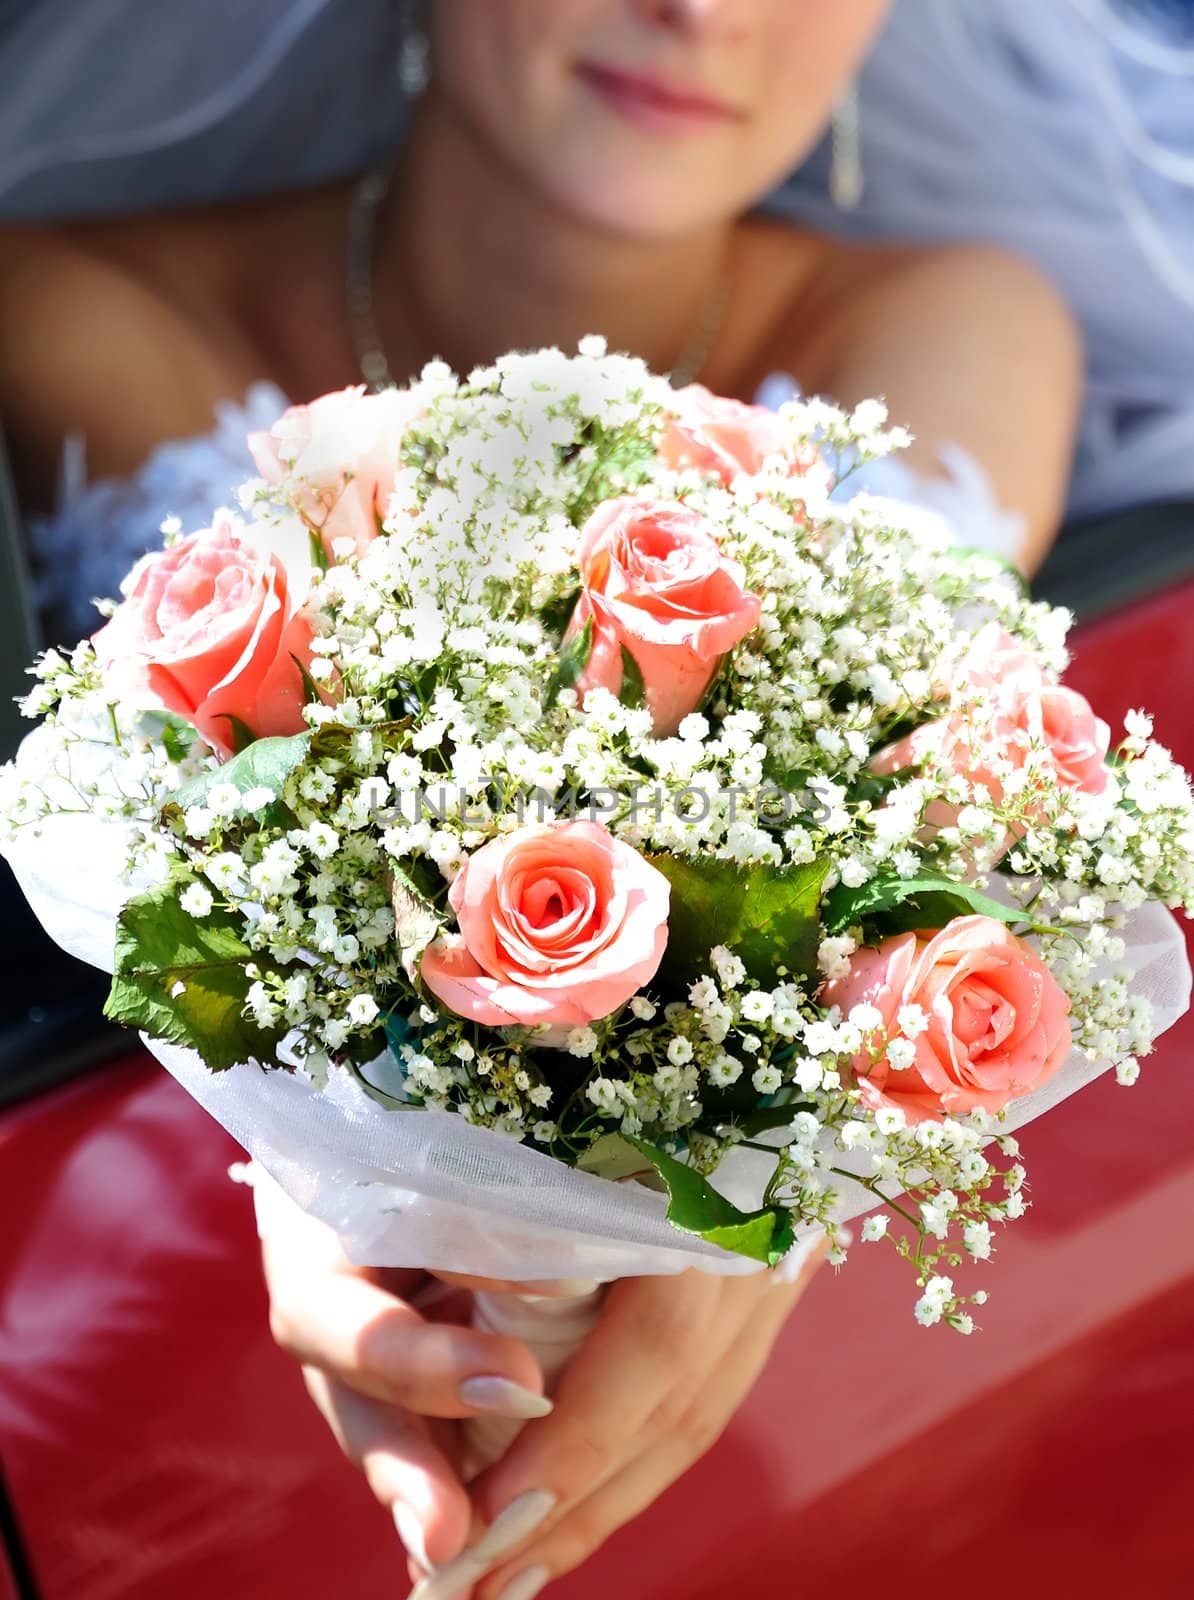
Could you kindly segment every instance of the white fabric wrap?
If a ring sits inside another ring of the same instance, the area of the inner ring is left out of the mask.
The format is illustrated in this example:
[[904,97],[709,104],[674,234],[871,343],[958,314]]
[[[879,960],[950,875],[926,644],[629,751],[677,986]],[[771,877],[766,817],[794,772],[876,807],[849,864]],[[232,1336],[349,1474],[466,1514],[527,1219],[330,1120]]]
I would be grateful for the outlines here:
[[[666,1197],[634,1183],[615,1183],[572,1169],[526,1146],[440,1110],[393,1109],[373,1099],[349,1074],[334,1072],[322,1091],[300,1073],[267,1072],[250,1062],[213,1074],[193,1050],[146,1038],[146,1047],[298,1206],[335,1229],[348,1256],[361,1265],[432,1268],[506,1279],[612,1279],[627,1275],[676,1273],[693,1267],[722,1275],[760,1271],[758,1264],[674,1229],[666,1220]],[[128,892],[119,881],[118,865],[124,858],[123,827],[92,816],[59,817],[39,833],[27,829],[4,847],[18,880],[46,929],[64,949],[110,971],[116,914]],[[1157,1033],[1171,1026],[1190,1003],[1190,971],[1181,930],[1166,910],[1150,904],[1128,918],[1126,959],[1116,966],[1131,970],[1135,989],[1152,1002]],[[1005,1126],[1013,1131],[1065,1099],[1107,1069],[1075,1053],[1048,1085],[1012,1104]],[[716,1187],[745,1210],[758,1205],[772,1164],[761,1152],[732,1151],[715,1175]],[[837,1214],[847,1220],[875,1207],[874,1196],[847,1182]],[[799,1271],[798,1251],[787,1270]]]
[[[505,1293],[479,1292],[474,1295],[473,1327],[519,1339],[535,1355],[543,1375],[546,1392],[551,1393],[555,1383],[595,1326],[600,1316],[603,1291],[595,1282],[587,1291],[554,1298]],[[463,1465],[466,1482],[503,1456],[525,1423],[497,1416],[482,1415],[465,1423],[465,1459]]]

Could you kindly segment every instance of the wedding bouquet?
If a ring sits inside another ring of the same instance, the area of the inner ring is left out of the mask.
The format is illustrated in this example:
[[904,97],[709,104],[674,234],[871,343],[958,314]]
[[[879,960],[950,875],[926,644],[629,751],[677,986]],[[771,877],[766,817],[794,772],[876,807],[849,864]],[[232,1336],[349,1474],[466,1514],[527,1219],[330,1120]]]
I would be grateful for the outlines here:
[[1014,1130],[1109,1067],[1128,1085],[1156,1035],[1186,1008],[1190,978],[1171,907],[1194,907],[1194,810],[1189,781],[1136,712],[1118,743],[1081,695],[1061,685],[1068,614],[1032,600],[999,560],[956,548],[939,519],[885,500],[831,498],[844,473],[904,442],[874,402],[847,414],[816,400],[765,411],[668,383],[590,339],[573,358],[554,350],[507,357],[461,381],[437,363],[406,391],[349,390],[291,410],[250,444],[260,474],[199,533],[168,525],[91,641],[41,656],[24,710],[44,719],[3,774],[3,848],[51,935],[113,974],[107,1015],[132,1027],[296,1203],[335,1227],[355,1260],[529,1279],[779,1268],[821,1231],[841,1260],[852,1216],[911,1262],[918,1320],[970,1331],[976,1293],[955,1278],[1027,1204]]

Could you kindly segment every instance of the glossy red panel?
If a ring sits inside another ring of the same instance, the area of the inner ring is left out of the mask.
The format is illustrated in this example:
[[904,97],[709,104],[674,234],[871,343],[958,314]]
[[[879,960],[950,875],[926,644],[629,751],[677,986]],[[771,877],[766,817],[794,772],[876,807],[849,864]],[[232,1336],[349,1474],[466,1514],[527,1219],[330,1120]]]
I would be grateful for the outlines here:
[[[1194,1492],[1194,1023],[1188,1018],[1167,1037],[1133,1090],[1103,1080],[1023,1134],[1034,1207],[975,1276],[992,1292],[981,1335],[971,1340],[913,1324],[908,1271],[878,1245],[859,1250],[843,1274],[824,1272],[785,1331],[769,1369],[718,1447],[589,1566],[549,1591],[563,1600],[777,1597],[836,1600],[865,1584],[896,1599],[950,1587],[974,1600],[1000,1595],[1167,1600],[1194,1594],[1189,1508]],[[158,1068],[141,1056],[0,1120],[6,1219],[0,1238],[0,1449],[44,1600],[249,1600],[400,1597],[404,1567],[388,1522],[324,1432],[291,1365],[269,1343],[249,1197],[224,1177],[237,1148]],[[1152,705],[1160,735],[1194,766],[1194,589],[1185,589],[1086,631],[1072,678],[1113,722],[1131,705]]]
[[232,1141],[148,1058],[140,1054],[127,1064],[27,1107],[0,1124],[0,1156],[9,1220],[0,1242],[0,1431],[6,1472],[44,1600],[194,1600],[215,1594],[250,1597],[325,1595],[343,1587],[346,1549],[363,1594],[401,1592],[393,1534],[313,1412],[296,1369],[269,1344],[249,1191],[227,1181],[227,1166],[240,1155]]

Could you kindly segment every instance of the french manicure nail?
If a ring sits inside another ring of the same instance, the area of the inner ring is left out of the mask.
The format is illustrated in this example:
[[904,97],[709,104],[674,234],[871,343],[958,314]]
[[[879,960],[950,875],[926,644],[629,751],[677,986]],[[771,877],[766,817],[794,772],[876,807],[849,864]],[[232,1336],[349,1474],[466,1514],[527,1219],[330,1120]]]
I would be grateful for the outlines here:
[[469,1553],[482,1557],[489,1563],[520,1543],[552,1512],[559,1498],[551,1491],[535,1489],[525,1492],[504,1509],[493,1521]]
[[403,1502],[398,1501],[393,1504],[393,1517],[399,1537],[408,1553],[426,1572],[432,1570],[433,1564],[427,1555],[422,1525],[413,1510]]
[[555,1494],[545,1490],[531,1490],[520,1496],[502,1511],[476,1543],[420,1581],[411,1592],[409,1600],[457,1600],[492,1567],[502,1555],[522,1542],[550,1513],[559,1501]]
[[467,1554],[462,1554],[418,1582],[411,1591],[408,1600],[460,1600],[484,1574],[487,1569],[486,1563],[470,1559]]
[[536,1566],[521,1573],[510,1582],[500,1593],[497,1600],[532,1600],[539,1595],[550,1579],[550,1572],[546,1567]]
[[520,1420],[540,1418],[549,1414],[553,1408],[553,1401],[501,1376],[484,1375],[468,1379],[461,1383],[458,1391],[460,1399],[466,1404],[480,1411]]

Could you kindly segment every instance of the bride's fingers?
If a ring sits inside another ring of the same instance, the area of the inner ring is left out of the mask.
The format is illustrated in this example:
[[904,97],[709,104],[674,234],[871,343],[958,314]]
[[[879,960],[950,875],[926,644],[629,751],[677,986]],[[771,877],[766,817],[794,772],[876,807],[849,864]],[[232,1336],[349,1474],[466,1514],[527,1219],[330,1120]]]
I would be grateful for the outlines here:
[[475,1600],[500,1600],[509,1586],[522,1581],[527,1597],[536,1592],[534,1581],[556,1578],[579,1566],[619,1528],[632,1521],[712,1447],[740,1406],[767,1361],[784,1321],[821,1258],[820,1252],[806,1266],[795,1286],[774,1286],[774,1294],[758,1302],[746,1325],[731,1307],[729,1340],[698,1384],[688,1391],[688,1406],[669,1427],[645,1429],[645,1449],[605,1477],[594,1491],[569,1508],[539,1537],[524,1545],[517,1558],[492,1567],[474,1590]]
[[472,1486],[485,1521],[492,1522],[503,1508],[532,1490],[548,1491],[556,1497],[557,1512],[586,1495],[629,1454],[643,1449],[645,1427],[669,1427],[684,1398],[680,1391],[702,1370],[721,1289],[716,1278],[695,1271],[674,1277],[625,1279],[611,1286],[597,1326],[567,1368],[555,1391],[556,1406],[552,1415],[522,1433],[504,1457]]
[[361,1469],[374,1495],[393,1514],[397,1533],[411,1558],[424,1572],[451,1559],[461,1550],[470,1532],[472,1505],[448,1458],[435,1444],[428,1427],[421,1419],[365,1397],[319,1368],[308,1366],[302,1370],[307,1389],[348,1459]]
[[424,1415],[448,1418],[468,1417],[488,1412],[524,1418],[542,1412],[543,1379],[537,1363],[525,1346],[515,1339],[448,1323],[424,1320],[411,1306],[366,1279],[348,1273],[307,1271],[300,1264],[272,1254],[267,1246],[266,1265],[270,1296],[270,1327],[276,1342],[301,1363],[324,1368],[361,1394]]

